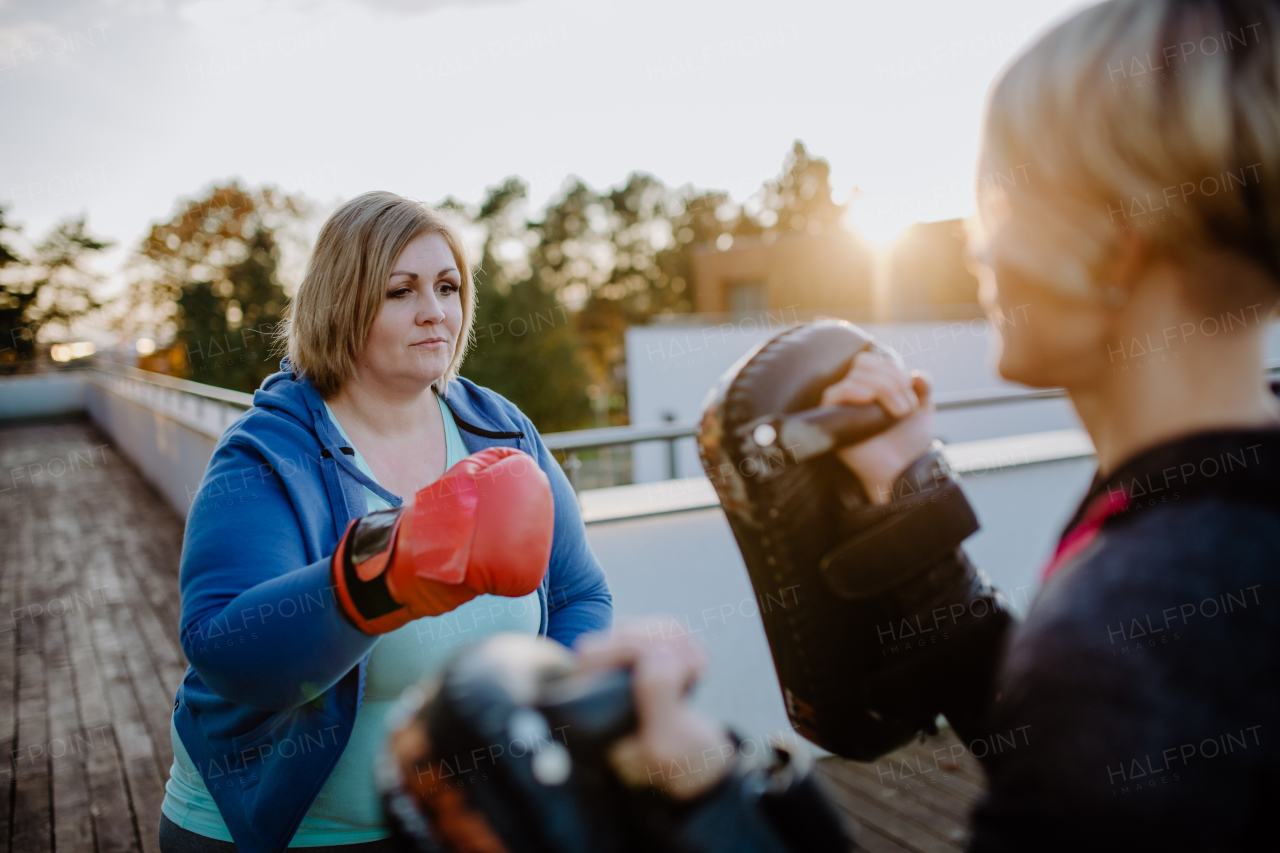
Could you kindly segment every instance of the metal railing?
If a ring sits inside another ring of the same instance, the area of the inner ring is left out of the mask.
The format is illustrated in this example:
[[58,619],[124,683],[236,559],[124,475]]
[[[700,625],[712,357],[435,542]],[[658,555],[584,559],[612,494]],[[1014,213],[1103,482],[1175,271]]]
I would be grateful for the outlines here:
[[[669,478],[675,478],[675,442],[681,439],[697,437],[699,420],[683,420],[651,425],[609,427],[547,434],[542,438],[551,451],[565,454],[566,458],[562,463],[576,492],[580,490],[581,452],[621,446],[629,447],[642,442],[665,441],[668,447]],[[936,408],[941,411],[1060,398],[1066,397],[1065,389],[1051,389],[966,392],[939,394],[935,397]]]
[[230,404],[246,410],[253,406],[253,394],[232,390],[119,364],[114,362],[94,359],[88,368],[99,371],[129,378],[151,385],[155,385],[201,398]]
[[[159,409],[216,438],[242,411],[252,407],[252,395],[130,367],[98,359],[90,359],[84,368],[96,374],[95,379],[106,387]],[[682,420],[650,425],[608,427],[547,434],[541,437],[551,452],[565,456],[562,462],[575,491],[581,491],[582,453],[619,447],[630,448],[638,443],[660,441],[668,444],[668,460],[673,461],[675,441],[696,437],[699,426],[698,420]],[[944,393],[935,395],[936,409],[944,411],[1063,398],[1068,396],[1063,388],[1029,390],[1009,389]],[[1273,359],[1266,364],[1266,374],[1273,383],[1280,383],[1280,359]]]
[[[699,420],[683,420],[651,425],[609,427],[547,434],[542,437],[550,450],[566,454],[562,463],[576,492],[580,490],[580,471],[582,464],[578,454],[582,451],[621,446],[629,447],[641,442],[664,441],[668,444],[669,478],[675,478],[674,445],[680,439],[697,437]],[[987,406],[1067,398],[1067,391],[1061,388],[1027,390],[1009,389],[940,393],[933,397],[937,411],[960,410]],[[1266,363],[1265,374],[1280,394],[1280,359],[1271,359]]]
[[107,390],[162,412],[189,427],[216,440],[233,421],[253,406],[253,395],[134,368],[104,360],[95,359],[85,367],[91,381]]

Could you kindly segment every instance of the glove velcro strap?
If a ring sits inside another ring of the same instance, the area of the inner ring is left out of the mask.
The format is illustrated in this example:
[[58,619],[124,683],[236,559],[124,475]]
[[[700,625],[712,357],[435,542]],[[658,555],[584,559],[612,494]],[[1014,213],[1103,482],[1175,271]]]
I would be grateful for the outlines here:
[[901,584],[932,567],[980,527],[978,521],[957,480],[951,476],[936,451],[920,460],[898,481],[921,480],[916,471],[930,474],[927,486],[913,490],[912,496],[862,510],[860,516],[879,519],[829,552],[820,562],[820,570],[831,589],[843,598],[854,600],[869,598]]
[[742,753],[743,740],[731,729],[727,730],[735,751],[729,772],[713,788],[690,801],[668,806],[677,821],[679,849],[776,852],[803,850],[807,853],[844,853],[853,847],[839,815],[809,771],[811,762],[801,753],[754,745],[751,758]]
[[[332,578],[341,613],[347,621],[362,632],[372,634],[387,633],[412,620],[408,609],[392,597],[386,583],[386,573],[394,556],[395,535],[400,510],[382,510],[353,521],[334,552],[331,565]],[[378,558],[384,565],[383,570],[367,581],[360,578],[357,563]]]

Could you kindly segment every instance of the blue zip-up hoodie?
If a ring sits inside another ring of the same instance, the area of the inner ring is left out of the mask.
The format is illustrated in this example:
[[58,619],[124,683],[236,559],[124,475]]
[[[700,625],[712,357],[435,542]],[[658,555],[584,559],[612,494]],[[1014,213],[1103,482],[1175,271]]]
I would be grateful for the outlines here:
[[[356,630],[339,614],[330,582],[329,558],[350,520],[366,514],[365,487],[397,506],[402,502],[358,470],[312,383],[292,371],[287,358],[254,395],[254,406],[228,428],[218,442],[188,515],[180,568],[182,646],[190,664],[175,698],[176,730],[208,788],[238,848],[245,853],[278,853],[286,848],[345,747],[363,697],[368,656],[379,639]],[[461,377],[449,383],[445,395],[470,453],[492,446],[514,446],[535,458],[550,480],[554,501],[554,538],[549,567],[539,589],[541,633],[568,645],[581,633],[610,626],[613,603],[602,569],[588,546],[575,495],[564,474],[529,421],[510,401]]]

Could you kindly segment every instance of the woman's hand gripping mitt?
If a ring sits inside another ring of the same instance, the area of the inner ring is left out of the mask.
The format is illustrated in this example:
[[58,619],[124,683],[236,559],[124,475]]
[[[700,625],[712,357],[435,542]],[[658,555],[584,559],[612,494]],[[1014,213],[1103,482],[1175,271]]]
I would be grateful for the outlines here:
[[332,580],[341,614],[358,629],[369,634],[388,633],[417,618],[442,614],[483,593],[512,597],[524,596],[539,587],[550,559],[555,514],[549,480],[532,457],[514,448],[495,447],[473,454],[450,468],[445,475],[413,496],[401,507],[373,512],[351,522],[335,550],[331,564]]

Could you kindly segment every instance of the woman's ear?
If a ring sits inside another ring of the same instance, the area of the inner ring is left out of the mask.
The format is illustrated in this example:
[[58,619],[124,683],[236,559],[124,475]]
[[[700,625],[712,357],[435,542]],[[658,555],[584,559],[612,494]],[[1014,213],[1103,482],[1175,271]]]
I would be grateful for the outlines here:
[[1108,305],[1115,308],[1122,308],[1128,301],[1130,293],[1139,279],[1151,256],[1150,246],[1145,238],[1133,231],[1129,231],[1120,236],[1110,257],[1101,267],[1098,280],[1103,285],[1103,298]]

